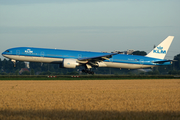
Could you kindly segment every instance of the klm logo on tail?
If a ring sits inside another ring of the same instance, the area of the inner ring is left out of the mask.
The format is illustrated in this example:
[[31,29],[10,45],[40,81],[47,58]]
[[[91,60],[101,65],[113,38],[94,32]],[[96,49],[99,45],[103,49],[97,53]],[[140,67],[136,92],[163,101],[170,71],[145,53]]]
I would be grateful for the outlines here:
[[166,54],[166,50],[163,50],[163,47],[159,46],[159,47],[156,48],[158,49],[154,49],[153,52],[153,53]]

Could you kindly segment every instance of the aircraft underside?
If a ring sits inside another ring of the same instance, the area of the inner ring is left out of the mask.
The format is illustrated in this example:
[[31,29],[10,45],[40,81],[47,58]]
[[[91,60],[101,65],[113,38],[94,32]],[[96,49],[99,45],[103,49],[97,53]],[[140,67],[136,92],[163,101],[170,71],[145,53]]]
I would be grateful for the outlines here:
[[[20,61],[35,62],[50,63],[62,64],[63,62],[63,58],[56,58],[40,57],[35,57],[27,56],[11,55],[6,55],[5,57],[11,58],[14,63],[14,65],[16,61],[14,60]],[[95,67],[102,67],[119,68],[132,69],[146,68],[155,67],[152,65],[136,64],[125,63],[111,62],[101,62],[98,64],[100,65]],[[85,68],[85,69],[81,71],[89,74],[94,74],[94,72],[93,71],[89,71],[91,70],[87,67],[86,66],[90,66],[90,68],[94,67],[95,66],[91,66],[87,64],[89,63],[85,64],[79,64],[76,66],[85,66]]]

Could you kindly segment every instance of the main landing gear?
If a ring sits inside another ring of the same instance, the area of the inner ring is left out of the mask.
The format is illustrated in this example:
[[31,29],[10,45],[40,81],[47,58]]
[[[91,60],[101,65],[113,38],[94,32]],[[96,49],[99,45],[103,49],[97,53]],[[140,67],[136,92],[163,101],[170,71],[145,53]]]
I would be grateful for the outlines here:
[[94,72],[87,69],[83,69],[82,72],[90,74],[94,74]]

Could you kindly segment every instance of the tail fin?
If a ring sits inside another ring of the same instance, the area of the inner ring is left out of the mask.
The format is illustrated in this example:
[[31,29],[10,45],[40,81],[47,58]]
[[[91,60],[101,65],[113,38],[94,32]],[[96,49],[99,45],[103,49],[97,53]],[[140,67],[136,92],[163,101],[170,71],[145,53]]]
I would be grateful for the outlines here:
[[167,52],[174,38],[174,36],[169,36],[163,41],[155,48],[147,55],[145,56],[149,57],[161,59],[164,59],[166,54],[167,54]]

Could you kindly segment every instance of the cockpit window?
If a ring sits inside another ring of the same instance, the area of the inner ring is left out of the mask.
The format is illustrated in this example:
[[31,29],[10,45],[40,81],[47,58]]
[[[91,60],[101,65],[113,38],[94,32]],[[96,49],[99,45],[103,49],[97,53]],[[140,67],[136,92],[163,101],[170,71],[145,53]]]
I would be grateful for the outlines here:
[[9,52],[9,50],[4,51],[7,52]]

